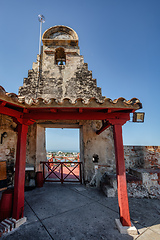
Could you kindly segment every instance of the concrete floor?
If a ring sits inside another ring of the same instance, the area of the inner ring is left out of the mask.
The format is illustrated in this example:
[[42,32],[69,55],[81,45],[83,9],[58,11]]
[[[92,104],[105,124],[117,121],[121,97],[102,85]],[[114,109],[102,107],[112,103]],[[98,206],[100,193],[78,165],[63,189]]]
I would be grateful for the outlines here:
[[59,240],[98,240],[102,239],[109,240],[131,240],[135,239],[142,240],[160,240],[160,200],[154,199],[137,199],[131,198],[129,199],[130,207],[130,212],[132,221],[139,231],[139,235],[134,236],[126,235],[121,235],[117,229],[115,223],[115,219],[118,218],[118,207],[117,198],[107,198],[99,191],[93,188],[88,188],[83,185],[77,184],[63,184],[45,183],[44,187],[25,192],[25,212],[24,214],[27,218],[27,222],[12,232],[3,236],[1,239],[14,240],[52,240],[50,239]]

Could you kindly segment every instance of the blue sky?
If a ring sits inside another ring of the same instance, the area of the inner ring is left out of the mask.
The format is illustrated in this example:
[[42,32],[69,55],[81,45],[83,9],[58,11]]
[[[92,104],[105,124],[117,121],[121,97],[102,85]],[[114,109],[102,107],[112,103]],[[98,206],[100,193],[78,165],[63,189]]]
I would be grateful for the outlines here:
[[[28,76],[28,70],[32,68],[32,62],[36,62],[36,56],[38,53],[39,31],[39,23],[37,19],[37,14],[43,14],[46,19],[42,32],[55,25],[66,25],[74,29],[77,33],[79,37],[79,41],[80,51],[93,74],[93,78],[97,78],[97,85],[102,88],[102,94],[107,97],[114,99],[122,96],[128,100],[133,97],[137,97],[141,100],[145,114],[145,123],[140,124],[129,122],[123,127],[124,144],[135,145],[160,145],[160,129],[159,125],[160,113],[159,109],[160,75],[160,0],[154,0],[83,0],[79,1],[73,0],[63,0],[59,1],[47,0],[43,1],[31,0],[26,1],[16,0],[0,0],[0,7],[1,18],[0,25],[0,84],[5,88],[7,92],[13,92],[18,93],[18,89],[23,83],[23,78]],[[72,137],[71,143],[78,142],[78,134],[69,133]],[[51,137],[51,133],[47,133],[48,143]],[[61,130],[59,137],[63,140],[63,135]]]

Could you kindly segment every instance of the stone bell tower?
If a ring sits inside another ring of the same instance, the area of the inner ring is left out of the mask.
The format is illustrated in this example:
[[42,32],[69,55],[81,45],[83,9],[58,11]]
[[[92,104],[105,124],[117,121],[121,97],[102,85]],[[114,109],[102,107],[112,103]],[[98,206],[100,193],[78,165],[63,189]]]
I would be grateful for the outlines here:
[[[75,106],[77,102],[82,102],[84,108],[93,103],[102,104],[105,102],[105,97],[102,96],[101,92],[101,88],[97,87],[96,79],[92,79],[92,71],[88,71],[88,64],[84,62],[83,56],[80,54],[78,36],[74,30],[65,26],[55,26],[46,30],[43,35],[42,38],[43,45],[41,49],[41,55],[37,57],[37,62],[33,63],[32,70],[28,70],[28,77],[24,79],[23,86],[19,88],[19,97],[22,101],[38,108],[45,106],[52,106],[52,103],[57,104],[58,108],[56,111],[60,111],[63,103],[69,102],[69,106]],[[29,127],[27,145],[27,158],[28,163],[34,163],[37,172],[39,171],[41,166],[40,161],[44,161],[46,159],[45,138],[45,128],[76,128],[80,129],[80,152],[81,160],[84,165],[84,177],[85,181],[90,181],[92,178],[95,172],[93,160],[93,155],[96,154],[99,156],[99,161],[102,166],[107,166],[108,170],[112,171],[114,167],[114,146],[112,129],[111,127],[100,135],[96,135],[96,130],[100,128],[102,124],[100,120],[79,120],[81,119],[71,120],[68,119],[64,120],[58,119],[54,120],[50,119],[49,121],[47,120],[37,120],[34,124]],[[81,108],[77,111],[83,111]]]
[[101,89],[97,87],[96,83],[96,79],[92,79],[92,72],[88,70],[88,65],[84,61],[83,57],[80,54],[78,43],[78,37],[75,31],[69,27],[63,26],[54,26],[45,31],[42,37],[43,47],[42,46],[41,56],[38,55],[37,62],[33,64],[33,68],[28,73],[28,78],[25,78],[24,81],[23,86],[19,88],[19,95],[25,97],[25,101],[29,101],[29,99],[34,98],[42,98],[47,101],[53,98],[60,102],[67,98],[74,102],[79,98],[80,98],[87,102],[90,98],[94,97],[99,101],[103,100],[101,93]]

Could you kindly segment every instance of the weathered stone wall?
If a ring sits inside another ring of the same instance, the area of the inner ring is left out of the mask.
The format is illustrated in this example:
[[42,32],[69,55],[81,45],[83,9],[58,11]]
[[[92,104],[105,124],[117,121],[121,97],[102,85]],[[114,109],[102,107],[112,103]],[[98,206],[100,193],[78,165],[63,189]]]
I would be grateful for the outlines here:
[[133,167],[140,168],[160,168],[160,146],[124,146],[124,152],[126,167],[126,169],[133,168]]
[[[160,199],[160,146],[124,146],[124,154],[125,162],[127,173],[127,183],[128,195],[131,197],[144,198],[156,198]],[[106,171],[101,180],[101,185],[102,189],[106,195],[106,196],[110,197],[114,197],[117,193],[116,175],[114,172],[110,173]]]
[[40,164],[41,161],[45,161],[47,160],[46,153],[45,135],[45,128],[40,126],[41,125],[37,124],[37,128],[36,143],[36,164],[35,168],[36,172],[38,171],[42,171],[42,164]]
[[[110,171],[115,171],[116,166],[115,161],[115,157],[114,144],[112,127],[109,128],[99,135],[96,134],[96,130],[100,128],[101,126],[101,121],[86,121],[83,123],[82,132],[82,140],[84,155],[84,179],[86,183],[92,181],[93,178],[95,173],[95,165],[98,165],[98,169],[97,174],[99,175],[95,177],[98,179],[95,179],[97,187],[99,185],[101,177],[104,173],[105,171],[112,172]],[[93,163],[93,154],[97,154],[99,158],[98,163]]]
[[33,69],[28,71],[28,78],[24,78],[23,85],[23,87],[20,87],[19,90],[19,96],[25,96],[26,98],[26,103],[28,99],[36,98],[36,94],[38,85],[38,74],[37,76],[38,73],[33,70]]
[[28,130],[27,139],[26,159],[26,164],[29,165],[33,166],[35,167],[35,171],[39,171],[42,170],[42,166],[40,163],[40,161],[46,161],[46,154],[45,135],[45,127],[43,127],[36,123],[32,124],[34,125],[29,126]]
[[29,126],[28,129],[27,139],[26,152],[26,164],[35,166],[36,162],[36,143],[37,129],[37,125],[35,122],[34,124]]
[[17,137],[17,133],[14,131],[17,125],[13,122],[12,118],[4,115],[0,115],[0,142],[1,140],[1,135],[5,132],[7,133],[7,137],[2,139],[4,140],[3,141],[1,145],[0,143],[0,160],[5,160],[11,162],[9,161],[14,160],[15,162],[16,156],[16,149]]
[[[19,88],[19,96],[25,96],[25,100],[28,101],[32,98],[40,97],[46,100],[53,98],[57,99],[58,101],[62,101],[63,99],[68,98],[72,101],[76,101],[76,99],[81,98],[86,101],[93,97],[98,98],[96,99],[102,100],[103,98],[101,94],[101,88],[97,87],[96,83],[96,79],[92,79],[92,72],[88,70],[88,64],[82,63],[83,57],[81,56],[74,56],[68,65],[63,66],[55,65],[54,62],[54,56],[50,56],[42,61],[44,61],[45,70],[43,72],[43,64],[42,67],[42,73],[38,82],[38,73],[33,69],[28,71],[28,78],[24,78],[23,86]],[[48,61],[48,64],[45,64],[45,61]],[[50,66],[51,63],[52,69]]]

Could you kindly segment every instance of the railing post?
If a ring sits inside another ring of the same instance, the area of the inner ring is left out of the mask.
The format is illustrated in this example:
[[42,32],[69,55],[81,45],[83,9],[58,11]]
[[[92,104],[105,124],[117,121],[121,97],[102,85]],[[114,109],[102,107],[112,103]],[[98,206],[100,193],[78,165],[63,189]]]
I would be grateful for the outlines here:
[[62,185],[64,180],[63,179],[63,163],[61,161],[61,183]]
[[45,175],[44,166],[44,162],[43,165],[43,178],[45,182]]
[[79,168],[80,174],[80,182],[82,185],[82,171],[81,173],[82,169],[81,164],[83,163],[79,162],[79,164],[80,170]]

